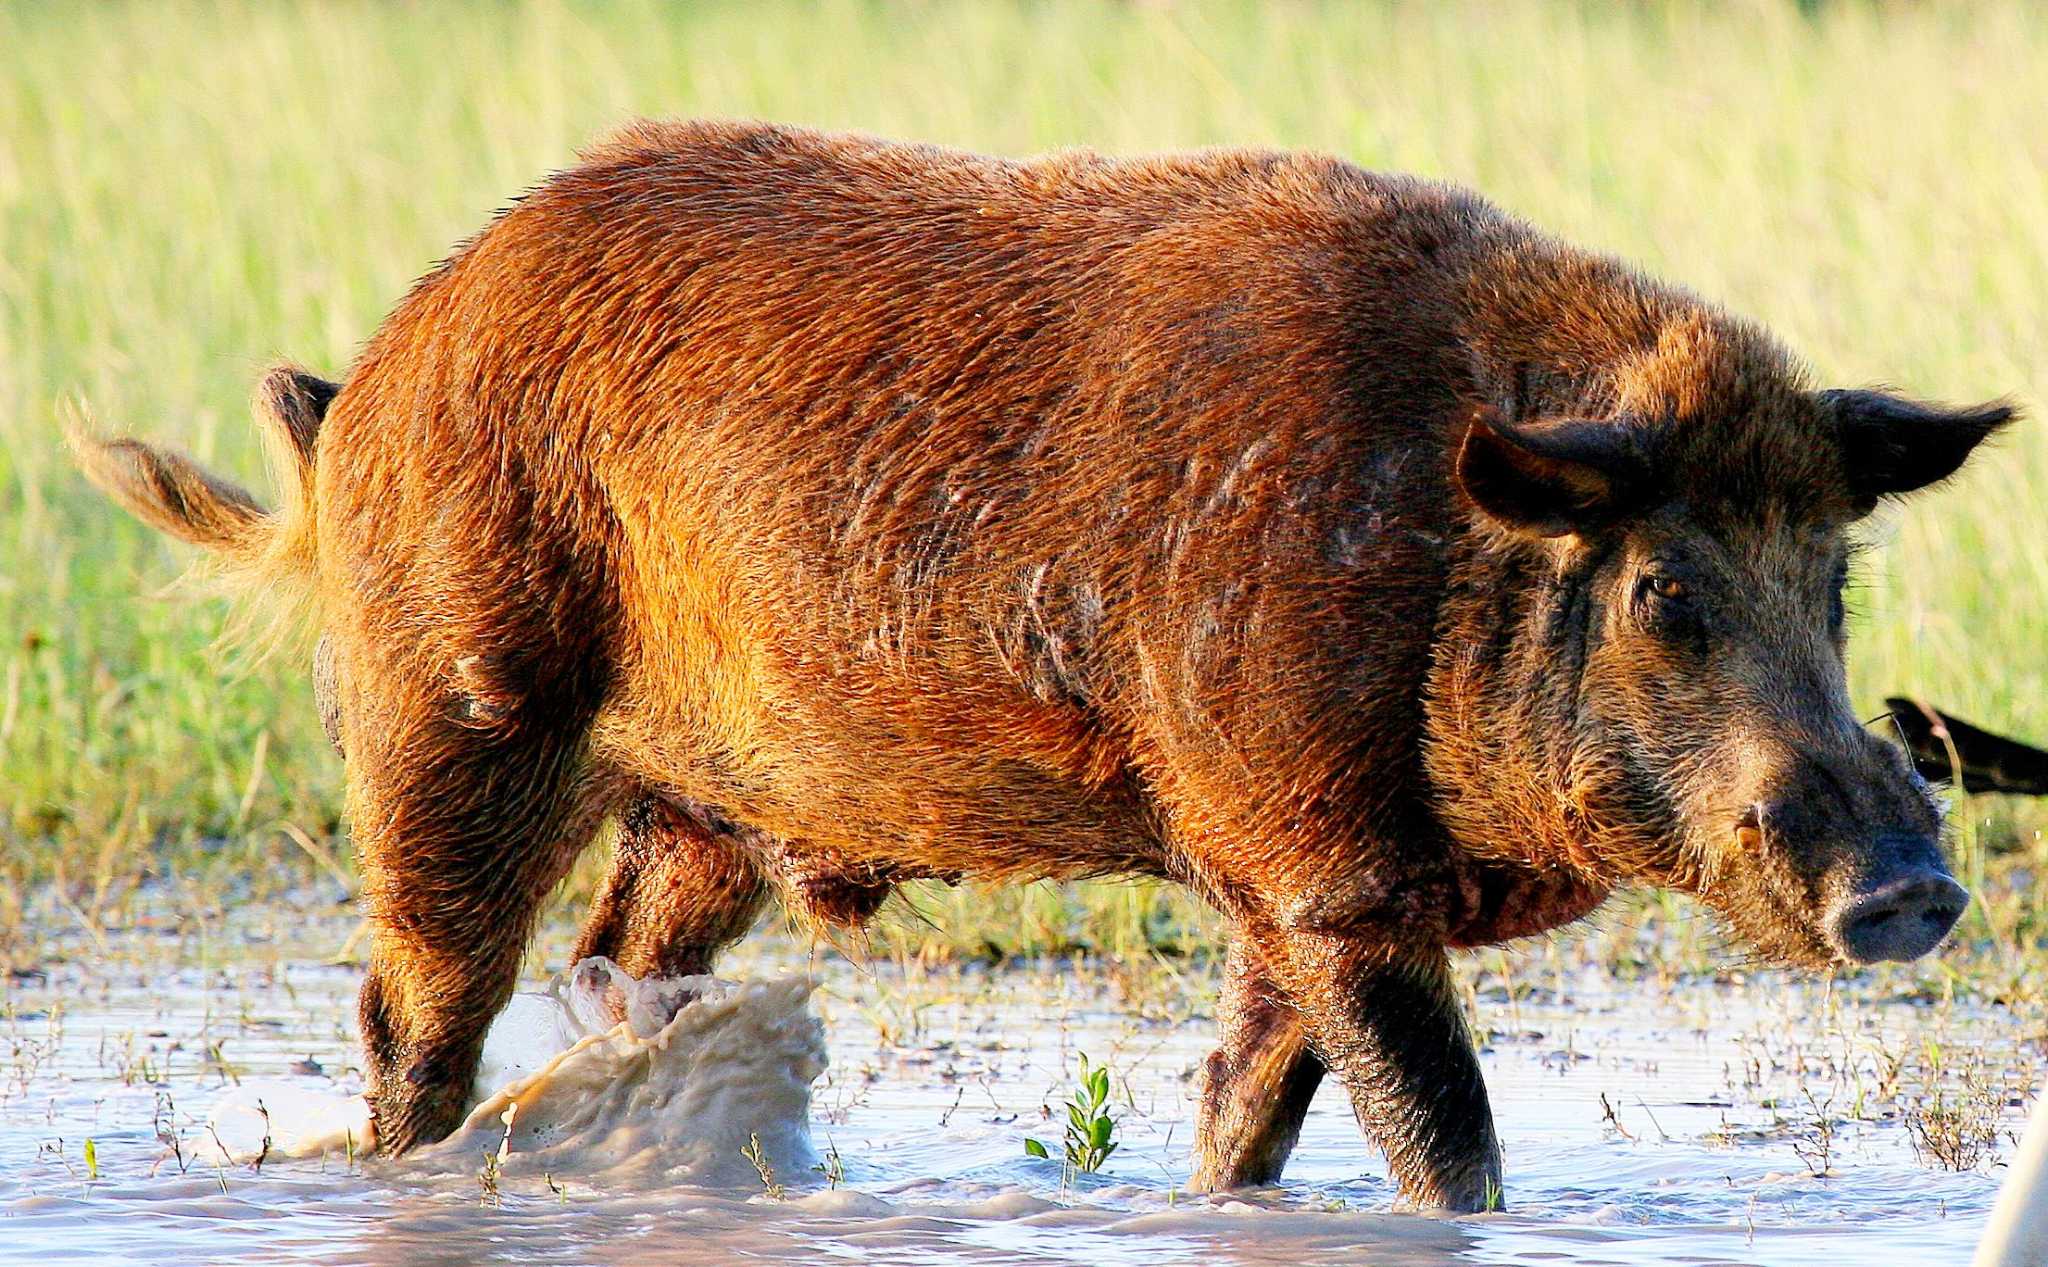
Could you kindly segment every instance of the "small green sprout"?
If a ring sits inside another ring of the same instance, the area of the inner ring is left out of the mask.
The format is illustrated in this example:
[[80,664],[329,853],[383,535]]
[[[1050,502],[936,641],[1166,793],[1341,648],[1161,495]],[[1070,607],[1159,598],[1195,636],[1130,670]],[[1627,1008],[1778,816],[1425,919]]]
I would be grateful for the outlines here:
[[1484,1182],[1483,1212],[1490,1213],[1505,1211],[1504,1191],[1498,1180],[1489,1176]]
[[[1119,1146],[1113,1139],[1116,1123],[1106,1110],[1109,1088],[1109,1070],[1103,1066],[1092,1066],[1083,1053],[1079,1058],[1079,1069],[1076,1089],[1068,1106],[1068,1119],[1063,1142],[1064,1154],[1063,1163],[1071,1172],[1096,1173]],[[1026,1138],[1025,1154],[1042,1159],[1052,1159],[1046,1145],[1037,1139]]]

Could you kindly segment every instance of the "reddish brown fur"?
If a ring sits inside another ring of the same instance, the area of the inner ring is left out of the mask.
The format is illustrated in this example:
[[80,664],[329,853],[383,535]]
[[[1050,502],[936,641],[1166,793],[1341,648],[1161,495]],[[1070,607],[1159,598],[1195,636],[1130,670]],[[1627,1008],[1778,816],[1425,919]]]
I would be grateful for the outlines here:
[[[368,344],[308,448],[308,499],[266,551],[312,568],[376,945],[362,1006],[379,1143],[399,1150],[444,1134],[459,1117],[484,1025],[506,1000],[537,906],[606,814],[626,813],[620,858],[581,942],[637,971],[698,971],[752,920],[768,884],[820,922],[858,922],[901,880],[1150,874],[1185,882],[1233,920],[1237,940],[1197,1153],[1206,1185],[1274,1178],[1325,1067],[1336,1071],[1408,1194],[1465,1209],[1494,1200],[1500,1171],[1483,1089],[1448,979],[1446,949],[1535,933],[1585,915],[1618,883],[1672,883],[1705,893],[1769,950],[1821,957],[1785,892],[1833,893],[1851,836],[1933,830],[1921,794],[1838,726],[1839,649],[1820,616],[1842,526],[1908,481],[1856,447],[1865,401],[1818,398],[1763,334],[1688,297],[1544,238],[1467,193],[1306,156],[1226,152],[1123,162],[1080,154],[1027,163],[747,124],[638,125],[531,193],[416,286]],[[1744,585],[1733,660],[1653,637],[1620,596],[1653,553],[1683,546],[1700,586]],[[1729,833],[1810,741],[1834,744],[1854,802],[1803,835],[1767,820],[1768,866],[1730,856]],[[100,453],[99,478],[173,531],[185,520],[122,456]],[[1782,744],[1755,709],[1697,742],[1703,700],[1756,702],[1771,692]],[[1930,429],[1990,431],[2004,416],[1921,413]],[[1585,436],[1541,425],[1571,416],[1598,420]]]

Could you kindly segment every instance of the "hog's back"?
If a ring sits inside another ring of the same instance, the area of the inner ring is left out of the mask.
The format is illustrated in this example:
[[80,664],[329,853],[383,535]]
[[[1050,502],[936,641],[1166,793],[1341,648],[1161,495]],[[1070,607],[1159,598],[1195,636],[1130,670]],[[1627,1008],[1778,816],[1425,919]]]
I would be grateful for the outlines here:
[[998,875],[1170,869],[1174,837],[1224,836],[1310,803],[1387,813],[1418,789],[1419,703],[1449,532],[1443,437],[1461,387],[1455,294],[1490,211],[1457,193],[1317,159],[1231,152],[1127,163],[1080,155],[1027,164],[748,125],[675,125],[632,130],[531,194],[416,288],[367,348],[320,441],[322,568],[328,587],[417,631],[428,658],[489,676],[509,613],[545,609],[554,629],[590,624],[611,685],[595,748],[624,771],[781,836],[930,870]]

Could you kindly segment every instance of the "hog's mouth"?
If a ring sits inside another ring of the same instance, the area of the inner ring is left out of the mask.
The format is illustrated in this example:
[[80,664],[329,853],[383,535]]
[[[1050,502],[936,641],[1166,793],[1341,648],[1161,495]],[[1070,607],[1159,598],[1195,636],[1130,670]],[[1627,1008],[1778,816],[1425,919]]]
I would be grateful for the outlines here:
[[1737,944],[1746,945],[1752,953],[1745,957],[1761,965],[1819,972],[1843,966],[1848,961],[1828,938],[1825,929],[1825,905],[1820,895],[1777,867],[1765,865],[1737,871],[1725,866],[1718,868],[1697,895],[1712,910]]

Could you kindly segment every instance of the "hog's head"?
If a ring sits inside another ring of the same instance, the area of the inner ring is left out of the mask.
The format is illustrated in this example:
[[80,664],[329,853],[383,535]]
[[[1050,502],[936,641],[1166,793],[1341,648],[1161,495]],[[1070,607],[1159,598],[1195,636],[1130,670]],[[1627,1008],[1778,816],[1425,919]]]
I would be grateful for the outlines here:
[[1575,822],[1577,861],[1610,880],[1671,886],[1700,896],[1767,957],[1807,965],[1913,959],[1938,946],[1969,900],[1942,858],[1938,809],[1901,748],[1858,721],[1845,684],[1844,588],[1853,567],[1852,525],[1880,504],[1948,478],[2013,412],[2000,404],[1952,411],[1866,390],[1811,391],[1793,387],[1694,394],[1677,405],[1590,421],[1477,410],[1457,454],[1456,480],[1503,553],[1520,557],[1524,584],[1505,639],[1508,683],[1490,707],[1528,765],[1545,768],[1560,817]]

